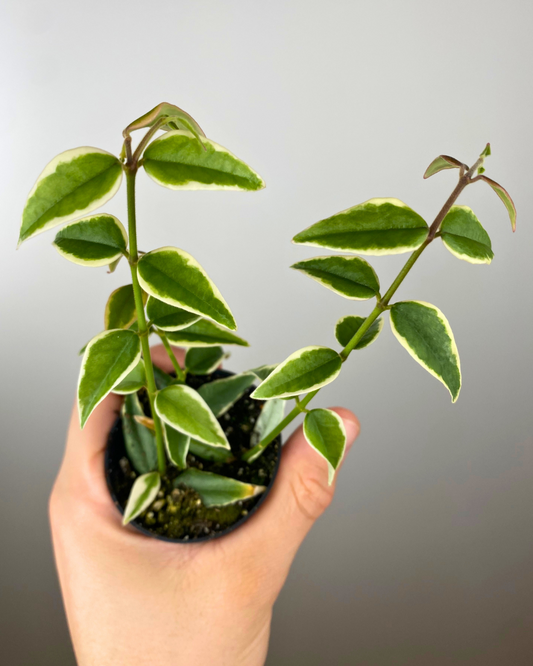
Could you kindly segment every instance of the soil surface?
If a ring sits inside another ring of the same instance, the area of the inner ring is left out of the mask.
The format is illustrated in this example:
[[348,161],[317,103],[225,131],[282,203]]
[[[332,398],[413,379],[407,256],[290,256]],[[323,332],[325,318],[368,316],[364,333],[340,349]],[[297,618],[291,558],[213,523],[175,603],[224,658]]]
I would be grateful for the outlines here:
[[[174,481],[181,471],[169,464],[156,499],[148,509],[135,519],[132,523],[154,534],[169,539],[184,541],[204,540],[218,536],[232,526],[246,519],[249,514],[268,493],[269,487],[262,495],[227,506],[206,508],[194,490],[181,486],[175,487]],[[265,403],[249,398],[255,387],[251,387],[227,412],[218,419],[226,435],[235,459],[224,463],[205,460],[190,453],[187,458],[188,466],[223,475],[257,485],[269,486],[277,470],[281,437],[274,440],[254,463],[246,463],[240,459],[243,453],[250,448],[250,435]],[[108,445],[107,468],[108,480],[119,507],[124,510],[132,486],[138,475],[128,460],[124,445],[121,420],[119,418],[110,433]],[[220,369],[209,375],[188,376],[186,383],[196,389],[205,383],[231,375]],[[151,416],[147,397],[141,394],[140,398],[147,416]]]

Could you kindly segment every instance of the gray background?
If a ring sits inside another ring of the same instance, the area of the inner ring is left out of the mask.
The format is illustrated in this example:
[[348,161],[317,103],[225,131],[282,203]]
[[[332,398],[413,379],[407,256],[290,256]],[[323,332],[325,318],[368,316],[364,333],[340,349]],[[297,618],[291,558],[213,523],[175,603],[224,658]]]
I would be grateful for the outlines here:
[[[171,244],[186,248],[205,266],[229,302],[251,349],[235,351],[229,366],[236,370],[281,360],[303,345],[334,345],[333,325],[342,314],[369,312],[369,304],[351,304],[287,268],[294,261],[315,254],[312,248],[290,246],[290,237],[313,222],[374,196],[398,196],[430,221],[455,184],[456,172],[445,172],[425,182],[421,177],[427,164],[442,151],[471,163],[490,139],[493,149],[487,172],[512,190],[519,213],[519,229],[513,237],[504,208],[490,189],[478,183],[461,196],[491,233],[496,257],[491,267],[467,265],[435,243],[402,287],[397,296],[430,301],[442,308],[453,326],[462,359],[464,386],[459,402],[452,407],[445,388],[422,370],[395,341],[387,325],[377,344],[352,358],[337,382],[321,393],[316,405],[347,405],[361,417],[362,434],[343,471],[334,503],[304,544],[275,610],[269,665],[283,666],[336,664],[373,665],[530,664],[533,660],[533,503],[531,247],[532,237],[532,4],[521,1],[315,1],[81,2],[10,0],[2,4],[0,33],[3,142],[0,185],[2,191],[0,323],[2,372],[0,476],[2,661],[11,666],[74,664],[53,565],[46,518],[47,497],[61,457],[79,364],[77,349],[100,330],[107,293],[128,281],[125,265],[112,275],[67,263],[49,246],[54,234],[43,235],[15,251],[20,214],[28,191],[44,165],[59,151],[85,144],[119,152],[123,126],[161,101],[176,103],[194,115],[210,136],[252,164],[269,184],[261,194],[171,192],[140,176],[138,189],[141,250]],[[372,259],[384,286],[391,282],[406,256]],[[105,209],[125,218],[125,189]]]

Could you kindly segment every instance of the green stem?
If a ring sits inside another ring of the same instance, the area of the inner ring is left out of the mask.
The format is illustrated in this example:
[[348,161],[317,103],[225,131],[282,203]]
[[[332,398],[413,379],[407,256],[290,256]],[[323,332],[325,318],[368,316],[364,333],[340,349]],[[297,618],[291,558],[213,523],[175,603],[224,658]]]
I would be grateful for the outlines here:
[[[418,259],[422,253],[433,240],[439,231],[442,222],[464,188],[472,182],[472,177],[478,167],[483,164],[484,157],[483,153],[473,166],[461,175],[455,188],[439,212],[429,229],[427,238],[417,250],[413,252],[381,300],[378,301],[375,307],[348,343],[340,353],[341,359],[345,361],[376,319],[388,308],[391,299]],[[304,409],[311,400],[316,396],[320,388],[307,394],[275,428],[254,447],[246,452],[241,458],[252,463],[266,448]]]
[[160,338],[166,350],[170,360],[175,370],[177,379],[181,382],[185,382],[186,376],[179,363],[176,358],[171,346],[165,333],[159,329],[157,329],[157,334]]
[[136,228],[135,189],[136,168],[126,164],[129,246],[130,259],[129,259],[138,325],[138,331],[140,339],[147,382],[147,390],[154,424],[157,450],[158,468],[161,475],[165,474],[166,468],[166,456],[161,422],[156,412],[154,403],[157,390],[150,352],[149,339],[149,331],[146,320],[142,292],[137,275],[138,254]]

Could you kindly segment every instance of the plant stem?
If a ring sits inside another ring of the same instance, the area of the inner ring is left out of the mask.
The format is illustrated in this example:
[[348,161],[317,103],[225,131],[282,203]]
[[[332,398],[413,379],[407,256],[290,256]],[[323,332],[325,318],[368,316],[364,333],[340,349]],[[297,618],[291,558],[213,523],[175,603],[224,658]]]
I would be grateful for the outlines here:
[[138,254],[136,228],[135,190],[136,167],[131,165],[126,165],[127,198],[130,265],[138,325],[138,330],[141,344],[147,382],[147,389],[155,432],[159,473],[163,475],[166,470],[166,456],[161,422],[155,410],[154,402],[157,389],[150,353],[149,338],[149,331],[146,320],[142,292],[137,275]]
[[165,333],[161,330],[157,328],[157,334],[160,338],[166,350],[170,360],[175,370],[177,379],[181,382],[185,382],[186,376],[175,356],[171,346]]
[[[424,250],[432,242],[439,230],[443,220],[465,187],[474,181],[472,177],[475,172],[483,163],[485,156],[482,154],[471,168],[461,174],[457,185],[437,215],[429,229],[427,238],[418,249],[413,252],[381,300],[378,301],[375,307],[348,343],[340,353],[341,360],[345,361],[375,320],[387,309],[391,299]],[[284,419],[254,447],[246,452],[242,457],[245,461],[252,462],[257,459],[270,443],[302,412],[307,405],[318,393],[320,388],[309,393],[300,401],[296,405]]]

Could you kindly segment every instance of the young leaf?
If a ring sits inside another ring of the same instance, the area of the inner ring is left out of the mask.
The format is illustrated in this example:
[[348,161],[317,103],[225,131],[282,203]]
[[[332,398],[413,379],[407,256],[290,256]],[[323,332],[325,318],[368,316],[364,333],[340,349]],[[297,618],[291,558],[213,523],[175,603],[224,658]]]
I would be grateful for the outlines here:
[[439,309],[428,303],[416,301],[394,303],[390,312],[391,327],[394,334],[405,349],[431,374],[444,384],[450,392],[453,403],[457,400],[461,386],[461,377],[460,362],[456,344],[449,322]]
[[189,452],[195,456],[209,461],[226,463],[235,460],[231,450],[218,447],[214,447],[203,443],[191,438],[189,446]]
[[144,362],[143,363],[142,358],[129,374],[118,384],[113,389],[113,393],[124,395],[136,392],[146,385],[146,378]]
[[334,380],[340,372],[343,363],[338,353],[326,347],[310,346],[299,350],[291,355],[270,374],[250,396],[255,399],[262,400],[291,397],[314,390],[326,385]]
[[150,296],[146,304],[146,312],[149,319],[153,325],[162,330],[167,331],[176,331],[187,327],[196,322],[200,319],[200,315],[170,305]]
[[143,255],[138,264],[138,270],[139,280],[143,289],[150,295],[172,306],[182,308],[194,313],[204,316],[232,330],[236,330],[236,323],[228,306],[217,288],[207,275],[203,269],[190,254],[180,249],[172,247],[163,247]]
[[255,424],[250,440],[250,446],[252,447],[256,445],[274,429],[284,419],[285,404],[285,400],[276,399],[265,401],[260,414]]
[[250,191],[262,189],[265,185],[260,176],[242,161],[226,149],[207,138],[202,138],[201,144],[191,132],[178,130],[169,132],[152,142],[144,152],[143,165],[148,175],[157,183],[171,189],[219,189],[246,190]]
[[104,315],[104,324],[106,329],[128,329],[136,320],[136,310],[132,283],[118,288],[111,293],[107,302]]
[[516,231],[516,208],[512,199],[506,189],[496,182],[486,176],[482,175],[480,179],[487,183],[496,193],[505,205],[511,222],[513,232]]
[[155,401],[155,409],[162,420],[175,429],[206,444],[229,449],[229,444],[220,425],[204,400],[193,388],[183,385],[172,385],[158,392]]
[[162,118],[166,118],[168,124],[161,126],[161,130],[176,129],[183,129],[191,131],[195,134],[204,137],[205,135],[203,131],[196,121],[187,113],[178,107],[168,103],[161,103],[155,107],[150,111],[128,125],[125,131],[126,135],[136,130],[152,127],[158,121]]
[[83,428],[87,420],[94,409],[137,365],[141,357],[141,347],[138,335],[132,331],[116,330],[110,330],[102,333],[93,338],[88,344],[83,357],[78,386],[78,405],[81,429]]
[[160,476],[158,472],[154,471],[140,476],[136,479],[132,487],[125,509],[123,519],[123,525],[126,525],[133,520],[151,505],[155,499],[159,490],[161,482]]
[[382,255],[395,254],[410,251],[419,247],[427,237],[428,229],[426,222],[415,212],[400,200],[392,198],[374,198],[316,223],[292,238],[294,243],[372,255]]
[[181,469],[186,469],[187,465],[186,461],[190,443],[190,436],[176,430],[167,424],[163,422],[163,432],[167,455],[170,461],[176,466]]
[[[349,342],[365,321],[364,317],[349,315],[338,320],[335,329],[335,335],[337,340],[341,346],[345,347]],[[354,349],[359,350],[364,348],[371,344],[377,337],[381,331],[383,326],[383,318],[376,319],[357,344]]]
[[458,160],[452,157],[445,155],[440,155],[428,166],[424,174],[423,178],[426,179],[439,172],[446,169],[459,168],[464,165]]
[[65,151],[56,157],[46,166],[29,194],[23,213],[19,244],[40,233],[59,224],[78,218],[98,208],[111,199],[120,187],[122,176],[122,165],[116,157],[100,149],[87,147],[82,147]]
[[217,369],[224,357],[224,350],[220,347],[205,347],[203,348],[192,348],[187,351],[185,357],[185,368],[194,375],[202,375],[209,374]]
[[279,364],[272,364],[270,365],[264,365],[250,370],[249,372],[254,374],[260,381],[264,381]]
[[243,373],[204,384],[198,389],[198,393],[201,395],[216,417],[222,416],[246,391],[256,380],[256,376],[251,373]]
[[339,415],[332,411],[327,409],[314,409],[306,414],[303,427],[304,435],[307,441],[315,451],[321,455],[327,462],[328,466],[328,482],[330,486],[334,479],[335,473],[343,457],[346,444],[346,434],[344,424],[342,419]]
[[222,506],[245,500],[258,495],[265,491],[266,487],[241,482],[231,478],[209,472],[205,472],[195,468],[191,468],[180,474],[173,483],[177,486],[181,484],[193,489],[198,493],[205,507],[218,506]]
[[224,345],[230,345],[249,346],[248,342],[231,332],[222,328],[211,321],[201,319],[186,328],[170,332],[166,336],[173,344],[185,347],[204,347]]
[[490,237],[485,230],[471,209],[465,206],[457,206],[452,207],[444,219],[440,229],[443,243],[454,256],[474,264],[491,263],[493,256]]
[[129,459],[134,468],[138,473],[143,474],[153,471],[157,469],[157,453],[155,437],[154,433],[136,421],[135,417],[141,417],[145,416],[137,394],[130,394],[125,397],[121,410],[122,426],[126,451]]
[[107,273],[110,274],[114,273],[117,267],[121,260],[123,255],[120,255],[117,259],[109,264]]
[[127,237],[126,230],[117,218],[111,215],[104,214],[102,215],[94,215],[68,224],[61,229],[56,236],[53,245],[62,256],[76,264],[97,267],[107,265],[118,259],[126,251],[127,243]]
[[326,256],[304,260],[292,265],[292,268],[299,270],[331,290],[349,299],[362,300],[373,298],[379,291],[379,280],[373,268],[361,258],[352,256]]

